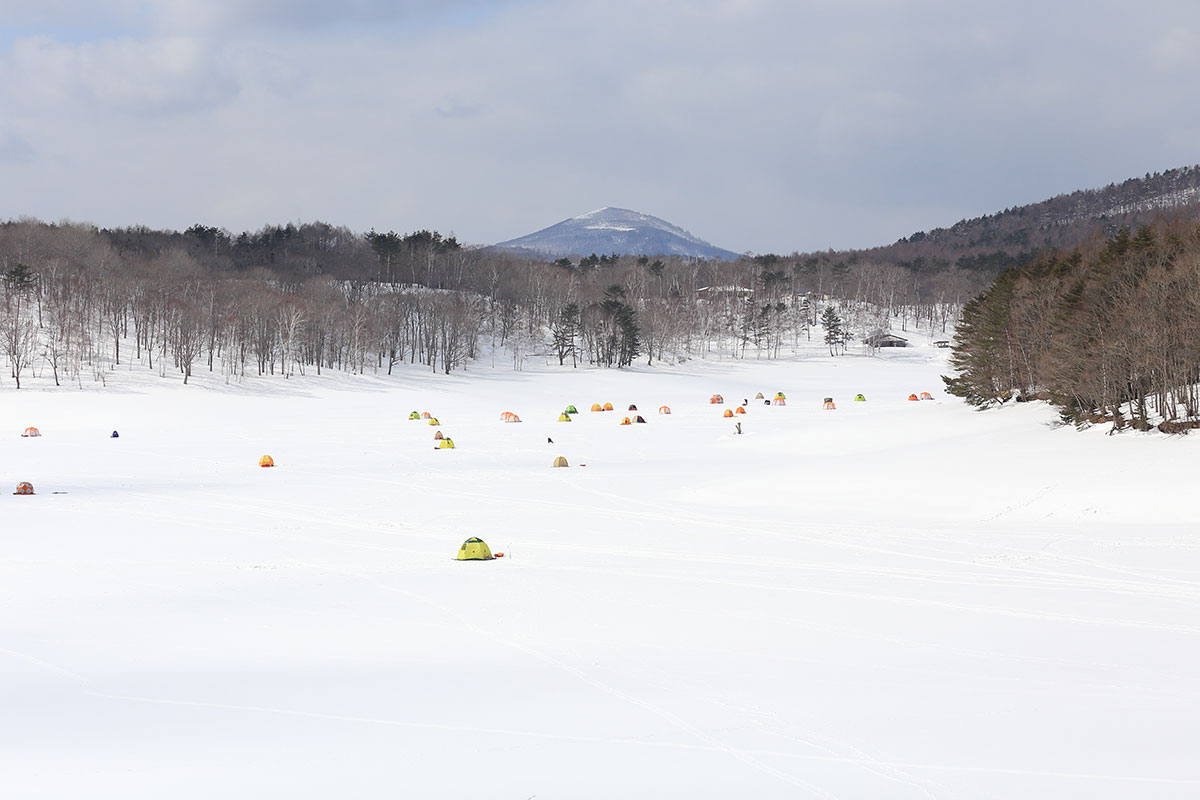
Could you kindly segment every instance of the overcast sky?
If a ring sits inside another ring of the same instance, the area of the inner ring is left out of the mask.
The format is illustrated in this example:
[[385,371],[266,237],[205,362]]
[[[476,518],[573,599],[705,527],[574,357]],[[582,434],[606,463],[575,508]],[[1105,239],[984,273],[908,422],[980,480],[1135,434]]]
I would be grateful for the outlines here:
[[360,231],[438,229],[468,243],[490,243],[522,235],[602,206],[630,208],[664,218],[723,248],[761,253],[868,247],[969,217],[1200,161],[1200,1],[1012,0],[503,0],[47,0],[0,2],[0,218],[70,219],[102,225],[183,229],[197,222],[238,231],[316,219]]

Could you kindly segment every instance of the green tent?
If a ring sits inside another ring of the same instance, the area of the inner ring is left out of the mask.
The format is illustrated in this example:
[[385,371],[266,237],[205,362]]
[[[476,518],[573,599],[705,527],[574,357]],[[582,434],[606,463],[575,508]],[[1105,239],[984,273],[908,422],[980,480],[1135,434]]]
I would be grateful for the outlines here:
[[563,413],[568,414],[577,414],[578,412],[575,406],[571,405],[568,405]]
[[864,402],[867,400],[866,399],[864,395],[860,393],[855,396],[854,401],[859,402]]
[[471,537],[462,544],[455,560],[492,560],[493,556],[487,544],[480,539],[475,537]]
[[408,420],[419,420],[421,417],[417,410],[410,413]]

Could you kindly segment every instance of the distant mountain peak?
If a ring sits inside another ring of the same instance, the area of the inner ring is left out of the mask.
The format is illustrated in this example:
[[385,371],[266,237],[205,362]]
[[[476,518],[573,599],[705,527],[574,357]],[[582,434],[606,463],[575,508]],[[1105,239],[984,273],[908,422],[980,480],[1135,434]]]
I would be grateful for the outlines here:
[[682,228],[654,216],[627,209],[604,207],[568,219],[534,233],[496,244],[497,248],[528,251],[552,258],[577,255],[602,254],[661,256],[676,255],[709,259],[730,260],[738,258],[738,254],[712,245]]

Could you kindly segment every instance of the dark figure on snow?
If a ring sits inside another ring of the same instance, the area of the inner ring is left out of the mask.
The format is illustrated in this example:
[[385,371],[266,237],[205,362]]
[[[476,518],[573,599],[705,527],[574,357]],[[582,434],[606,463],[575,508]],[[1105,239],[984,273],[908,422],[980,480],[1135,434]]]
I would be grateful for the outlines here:
[[739,435],[743,434],[742,433],[741,423],[739,422],[737,423],[736,424],[736,433]]
[[547,437],[547,443],[553,444],[553,440],[549,437]]

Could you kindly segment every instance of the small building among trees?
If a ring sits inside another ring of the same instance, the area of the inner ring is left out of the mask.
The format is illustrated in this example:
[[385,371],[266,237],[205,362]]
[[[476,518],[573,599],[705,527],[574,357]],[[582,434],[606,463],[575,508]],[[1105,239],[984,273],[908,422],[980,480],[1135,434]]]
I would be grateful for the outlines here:
[[909,347],[908,339],[886,332],[880,331],[876,331],[865,338],[864,343],[873,348],[896,347]]

